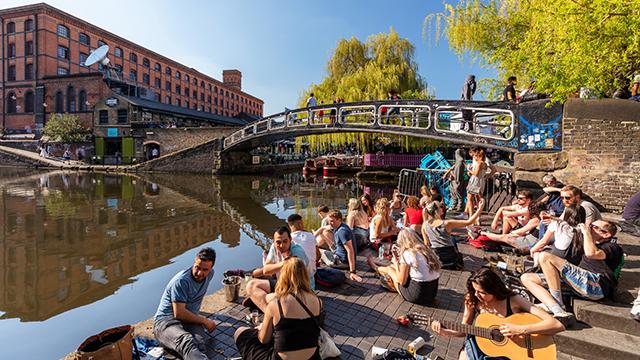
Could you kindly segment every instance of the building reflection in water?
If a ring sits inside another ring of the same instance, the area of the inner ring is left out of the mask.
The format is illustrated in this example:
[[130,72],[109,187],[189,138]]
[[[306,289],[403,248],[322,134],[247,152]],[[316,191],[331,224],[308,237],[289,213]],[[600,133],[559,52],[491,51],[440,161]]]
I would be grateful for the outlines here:
[[302,178],[301,174],[285,174],[275,177],[229,176],[224,177],[166,174],[153,174],[146,177],[60,172],[23,174],[18,177],[0,176],[0,319],[18,318],[22,321],[42,321],[64,312],[107,297],[126,284],[132,283],[137,275],[168,264],[171,259],[203,244],[218,239],[229,248],[238,247],[241,233],[254,241],[256,246],[241,256],[259,257],[260,250],[268,247],[273,229],[282,225],[288,214],[295,212],[302,214],[308,229],[317,227],[321,223],[314,210],[320,204],[344,209],[348,198],[360,196],[362,189],[353,178],[324,180],[320,177]]

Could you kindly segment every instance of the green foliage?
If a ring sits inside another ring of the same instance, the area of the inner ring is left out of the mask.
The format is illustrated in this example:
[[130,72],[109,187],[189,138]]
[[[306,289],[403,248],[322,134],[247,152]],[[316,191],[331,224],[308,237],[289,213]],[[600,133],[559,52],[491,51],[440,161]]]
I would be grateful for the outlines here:
[[91,131],[83,126],[77,116],[66,113],[62,114],[52,114],[43,129],[43,134],[48,137],[51,141],[67,143],[78,142],[82,142],[87,140],[91,133]]
[[576,93],[580,87],[589,87],[602,94],[611,94],[617,87],[627,87],[634,72],[640,71],[640,1],[618,0],[459,0],[456,5],[445,3],[445,12],[429,15],[425,18],[424,31],[429,38],[446,36],[452,50],[461,56],[469,52],[483,65],[497,68],[501,77],[517,76],[521,86],[535,79],[537,92],[551,93],[555,100],[562,101]]
[[[304,107],[309,94],[313,93],[318,101],[327,104],[331,103],[337,98],[342,98],[347,102],[386,99],[389,90],[395,89],[403,99],[426,99],[431,97],[428,91],[426,82],[419,76],[417,64],[414,60],[414,46],[406,39],[402,38],[391,28],[389,32],[372,35],[364,43],[354,37],[340,40],[333,54],[326,67],[327,77],[319,84],[313,84],[301,94],[298,107]],[[339,133],[333,134],[311,136],[297,139],[298,145],[304,142],[309,143],[312,150],[324,150],[331,144],[346,144],[355,143],[362,150],[368,149],[377,140],[374,134],[351,134]],[[398,137],[403,144],[408,143],[403,137]]]

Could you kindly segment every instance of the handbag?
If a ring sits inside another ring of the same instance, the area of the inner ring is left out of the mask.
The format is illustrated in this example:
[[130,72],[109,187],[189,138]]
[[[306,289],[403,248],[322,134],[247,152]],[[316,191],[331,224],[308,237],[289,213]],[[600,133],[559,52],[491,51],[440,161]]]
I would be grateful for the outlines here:
[[[319,316],[315,317],[312,313],[302,301],[295,295],[292,296],[298,301],[301,306],[311,317],[315,322],[319,329],[318,346],[319,354],[322,360],[340,356],[341,352],[335,344],[330,334],[323,329],[319,320]],[[321,310],[321,314],[322,316],[322,308]]]
[[114,360],[132,360],[133,356],[133,327],[129,325],[126,325],[105,330],[98,334],[87,338],[78,348],[74,356],[74,360],[91,360],[95,359]]

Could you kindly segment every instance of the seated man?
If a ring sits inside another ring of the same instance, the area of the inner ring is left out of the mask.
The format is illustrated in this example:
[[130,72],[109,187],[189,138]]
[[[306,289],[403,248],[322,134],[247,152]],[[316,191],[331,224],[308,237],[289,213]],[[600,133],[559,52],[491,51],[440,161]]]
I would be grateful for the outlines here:
[[[622,249],[613,239],[617,230],[613,223],[602,220],[596,220],[589,227],[579,223],[578,228],[583,236],[583,253],[582,258],[577,266],[549,252],[541,252],[538,258],[543,274],[526,273],[521,276],[522,282],[530,292],[534,294],[554,316],[560,320],[571,320],[573,315],[564,311],[560,285],[561,280],[568,284],[579,296],[595,301],[600,300],[611,295],[617,283],[615,273],[620,265],[623,257]],[[544,287],[548,285],[549,291]]]
[[[595,205],[585,200],[582,200],[583,192],[578,188],[571,185],[567,185],[561,189],[553,188],[544,188],[545,192],[559,192],[565,207],[573,205],[578,205],[585,209],[585,225],[589,226],[594,221],[602,219],[602,217],[599,211]],[[558,214],[550,217],[553,221],[558,219]]]
[[201,304],[214,273],[213,268],[216,257],[215,251],[211,248],[205,248],[199,251],[191,268],[181,271],[172,278],[166,287],[154,318],[153,330],[154,336],[161,345],[180,355],[184,360],[199,359],[209,359],[205,354],[206,348],[204,344],[206,339],[204,331],[213,332],[216,326],[214,321],[199,314]]
[[[506,234],[496,234],[489,232],[481,232],[481,235],[485,235],[490,239],[496,241],[503,242],[517,249],[525,249],[527,250],[533,246],[538,242],[537,229],[540,223],[540,213],[543,205],[539,203],[529,203],[528,209],[529,219],[527,223],[520,227]],[[518,199],[520,201],[520,194]]]
[[327,215],[329,224],[327,228],[333,230],[335,242],[335,250],[321,250],[322,259],[324,263],[332,267],[342,269],[349,269],[350,274],[349,279],[360,282],[363,279],[356,274],[356,247],[352,231],[347,225],[342,222],[343,218],[339,209],[332,209]]
[[293,244],[296,244],[302,247],[308,260],[307,268],[310,279],[311,288],[315,290],[315,277],[317,261],[320,259],[320,253],[315,239],[312,233],[305,231],[302,217],[298,214],[292,214],[287,218],[287,222],[291,230],[291,237]]
[[318,247],[325,249],[334,249],[334,238],[332,230],[328,230],[329,220],[327,216],[329,209],[326,205],[321,205],[317,207],[317,212],[321,219],[321,227],[314,231],[313,234],[315,236]]
[[500,207],[495,216],[490,227],[494,231],[498,231],[499,222],[502,221],[502,234],[507,234],[514,230],[524,226],[529,222],[529,212],[528,207],[532,199],[532,195],[530,191],[526,190],[518,190],[516,203],[512,205]]
[[631,197],[625,206],[622,217],[624,219],[621,225],[622,230],[636,236],[640,237],[640,192],[637,192]]
[[292,243],[290,229],[284,225],[276,230],[273,236],[273,242],[264,263],[264,267],[253,270],[253,277],[257,278],[264,277],[270,277],[267,279],[253,279],[248,282],[246,288],[246,292],[248,297],[258,309],[264,312],[268,302],[272,299],[272,295],[275,290],[276,280],[273,276],[278,274],[283,265],[283,261],[292,256],[302,259],[306,267],[308,264],[308,260],[302,246]]

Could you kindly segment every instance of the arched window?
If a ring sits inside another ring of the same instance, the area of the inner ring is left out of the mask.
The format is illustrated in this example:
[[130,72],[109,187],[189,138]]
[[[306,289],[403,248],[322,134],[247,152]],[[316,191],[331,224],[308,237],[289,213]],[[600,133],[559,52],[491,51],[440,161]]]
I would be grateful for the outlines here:
[[33,29],[33,20],[31,19],[27,19],[24,23],[24,30],[27,31],[32,31]]
[[6,26],[6,32],[10,34],[11,33],[15,33],[15,23],[13,22],[8,22]]
[[161,64],[157,63],[155,63],[154,68],[154,70],[159,71],[161,71]]
[[90,45],[90,38],[87,34],[80,32],[79,35],[79,41],[81,44]]
[[145,67],[150,67],[150,62],[148,58],[144,57],[142,61],[142,65]]
[[7,113],[11,114],[15,114],[16,113],[17,103],[17,99],[15,93],[11,92],[7,94]]
[[87,111],[87,102],[86,91],[84,90],[80,90],[78,98],[79,110],[80,111]]
[[76,112],[76,94],[75,90],[73,86],[69,86],[67,90],[67,112],[71,113]]
[[123,53],[121,48],[117,47],[114,50],[114,56],[120,58],[124,57],[123,56]]
[[69,36],[69,28],[61,24],[58,24],[57,27],[57,34],[60,36],[68,38]]
[[34,93],[30,90],[25,93],[24,100],[24,112],[29,113],[33,113],[34,111]]
[[176,71],[175,74],[176,79],[181,79],[181,75],[180,71]]
[[98,40],[97,43],[98,47],[100,47],[104,45],[107,45],[105,44],[107,43],[102,40]]
[[134,53],[130,53],[129,61],[130,60],[132,62],[137,63],[138,59],[136,54]]
[[64,97],[62,91],[58,91],[55,96],[55,112],[58,113],[63,113],[64,111]]

